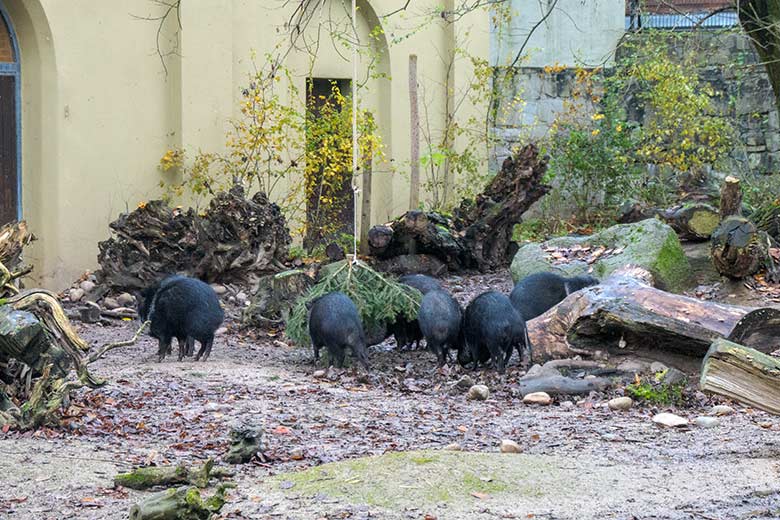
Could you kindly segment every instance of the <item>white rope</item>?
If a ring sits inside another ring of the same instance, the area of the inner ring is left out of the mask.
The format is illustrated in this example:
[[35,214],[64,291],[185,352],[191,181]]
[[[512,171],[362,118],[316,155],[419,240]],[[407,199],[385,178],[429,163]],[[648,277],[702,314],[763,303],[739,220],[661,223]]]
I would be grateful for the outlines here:
[[357,262],[358,198],[358,191],[356,177],[358,169],[358,156],[359,152],[358,145],[357,121],[358,113],[358,48],[359,40],[357,28],[357,0],[352,0],[352,20],[354,40],[353,43],[353,54],[352,58],[353,64],[352,93],[352,122],[353,144],[352,179],[353,201],[353,263]]

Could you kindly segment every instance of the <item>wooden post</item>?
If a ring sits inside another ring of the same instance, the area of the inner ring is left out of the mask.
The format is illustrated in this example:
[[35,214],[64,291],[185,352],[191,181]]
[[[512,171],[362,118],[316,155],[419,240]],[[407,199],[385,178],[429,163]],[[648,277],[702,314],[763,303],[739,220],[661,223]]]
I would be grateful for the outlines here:
[[410,108],[411,145],[410,164],[411,169],[410,192],[410,209],[418,209],[419,205],[420,173],[420,125],[418,99],[417,60],[417,55],[409,54],[409,86]]
[[[370,252],[369,247],[368,233],[371,225],[371,204],[372,182],[372,161],[373,151],[370,145],[363,160],[362,183],[361,216],[360,227],[360,253],[367,256]],[[373,119],[371,114],[367,111],[366,115],[368,128],[373,128]]]

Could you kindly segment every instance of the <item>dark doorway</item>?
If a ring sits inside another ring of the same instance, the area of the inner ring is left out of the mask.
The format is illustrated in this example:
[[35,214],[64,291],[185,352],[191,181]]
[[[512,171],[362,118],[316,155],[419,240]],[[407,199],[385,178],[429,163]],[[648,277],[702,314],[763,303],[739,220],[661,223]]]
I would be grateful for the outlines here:
[[[306,233],[304,239],[304,248],[310,250],[319,245],[331,242],[346,234],[353,235],[354,209],[354,194],[351,187],[351,162],[350,168],[346,170],[338,186],[329,186],[323,183],[323,168],[308,173],[307,184],[315,189],[308,191],[306,211]],[[348,79],[307,78],[307,121],[311,118],[319,118],[326,103],[333,105],[333,89],[337,88],[343,96],[349,96],[352,82]],[[312,133],[307,123],[307,149],[317,151],[321,137]],[[324,203],[323,200],[336,200],[336,204]],[[339,107],[339,109],[351,111],[351,106]],[[351,126],[347,138],[351,141]]]
[[15,76],[0,75],[0,225],[16,220],[18,208],[17,134],[16,117],[16,80]]

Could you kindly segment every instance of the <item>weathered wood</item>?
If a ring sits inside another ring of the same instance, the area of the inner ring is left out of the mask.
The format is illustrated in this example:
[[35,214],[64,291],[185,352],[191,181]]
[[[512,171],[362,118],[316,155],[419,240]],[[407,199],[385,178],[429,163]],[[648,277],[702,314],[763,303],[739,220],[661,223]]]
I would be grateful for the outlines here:
[[722,220],[731,216],[742,216],[742,192],[739,178],[731,176],[727,176],[721,188],[720,216]]
[[512,157],[505,160],[500,171],[474,200],[463,201],[450,218],[437,213],[412,210],[390,223],[372,228],[368,237],[371,254],[382,261],[400,255],[428,254],[437,257],[455,271],[470,268],[486,271],[508,265],[517,247],[512,238],[514,227],[521,219],[522,214],[535,202],[549,191],[550,187],[541,183],[547,167],[547,158],[539,156],[538,149],[530,143]]
[[209,281],[233,281],[252,285],[264,274],[285,269],[282,264],[287,258],[291,238],[280,208],[260,192],[247,199],[241,185],[236,185],[229,191],[216,194],[203,213],[169,207],[164,201],[151,201],[120,217],[109,225],[114,235],[99,244],[98,261],[101,267],[97,274],[101,282],[116,291],[134,291],[146,288],[170,273],[184,273]]
[[739,321],[753,309],[699,300],[659,290],[637,279],[620,273],[606,279],[599,285],[576,292],[542,315],[528,322],[529,337],[534,348],[534,361],[568,358],[577,354],[590,355],[596,352],[619,355],[630,354],[686,369],[697,370],[711,343],[716,339],[728,336]]
[[617,220],[620,223],[633,223],[650,218],[657,217],[672,227],[678,235],[681,240],[697,241],[709,239],[719,223],[720,219],[718,210],[708,204],[700,202],[689,203],[668,209],[644,208],[637,202],[627,202],[620,207]]
[[748,347],[722,339],[717,339],[712,344],[702,364],[700,387],[702,391],[718,394],[780,416],[780,360]]
[[377,270],[397,275],[414,274],[424,274],[436,277],[443,276],[447,271],[447,265],[436,257],[431,255],[400,255],[376,263]]
[[214,495],[204,500],[197,488],[184,486],[177,488],[173,488],[154,494],[133,506],[130,512],[129,520],[207,520],[220,511],[225,502],[225,490],[228,486],[220,485]]
[[611,386],[610,380],[605,378],[578,379],[566,377],[559,374],[552,374],[526,379],[519,379],[518,384],[522,396],[536,392],[544,392],[550,395],[579,395],[588,394],[592,391],[602,391]]
[[420,176],[420,124],[418,94],[417,61],[417,55],[409,54],[409,77],[408,81],[410,105],[410,139],[411,143],[410,158],[410,194],[409,207],[413,210],[419,208]]
[[270,326],[277,327],[287,320],[293,307],[299,298],[314,284],[314,280],[304,270],[291,270],[263,277],[258,281],[258,289],[250,299],[250,303],[242,314],[242,325],[266,328]]
[[207,487],[214,464],[213,459],[209,459],[199,468],[189,468],[185,465],[171,466],[151,466],[138,468],[130,472],[117,474],[114,478],[114,485],[138,490],[142,490],[160,486],[170,486],[180,484],[190,484],[202,488]]
[[719,224],[719,215],[717,210],[708,204],[699,202],[697,203],[692,203],[659,212],[659,217],[665,222],[671,226],[682,240],[698,241],[701,240],[708,240]]
[[737,216],[731,216],[724,219],[712,235],[711,246],[711,255],[715,268],[720,274],[737,279],[755,274],[761,268],[765,266],[768,259],[768,247],[766,234],[758,230],[754,224],[743,217]]

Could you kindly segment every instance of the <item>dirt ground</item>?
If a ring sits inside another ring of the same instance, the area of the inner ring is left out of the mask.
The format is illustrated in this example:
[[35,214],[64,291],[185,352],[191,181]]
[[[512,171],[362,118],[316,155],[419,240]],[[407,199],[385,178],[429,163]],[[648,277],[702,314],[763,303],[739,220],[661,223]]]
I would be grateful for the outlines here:
[[[112,488],[113,475],[141,464],[197,464],[225,453],[231,425],[246,421],[264,427],[265,459],[235,468],[234,489],[219,518],[268,518],[364,518],[717,519],[780,518],[780,419],[736,405],[736,414],[723,417],[718,428],[661,429],[650,421],[660,408],[637,406],[626,412],[612,412],[604,403],[620,391],[569,400],[557,399],[549,408],[523,405],[515,382],[522,373],[514,366],[503,376],[483,371],[472,375],[492,390],[488,401],[469,401],[453,385],[464,374],[459,367],[437,371],[434,355],[424,351],[397,351],[390,342],[371,349],[372,374],[366,376],[349,370],[315,379],[310,350],[286,346],[281,338],[258,338],[229,324],[228,332],[218,338],[208,363],[156,361],[156,342],[147,336],[134,346],[116,350],[95,365],[95,373],[110,380],[104,388],[78,392],[60,428],[23,433],[0,433],[0,519],[126,519],[132,505],[151,493]],[[490,275],[448,279],[448,286],[461,301],[488,288],[510,290],[508,272]],[[123,322],[113,326],[76,324],[79,332],[87,341],[98,344],[130,337],[138,324]],[[688,406],[669,410],[692,420],[720,402],[692,391]],[[703,297],[735,301],[741,288],[736,286],[699,291]],[[513,439],[523,447],[522,455],[496,454],[501,439]],[[405,462],[398,452],[422,451]],[[455,442],[463,452],[442,451]],[[358,460],[371,455],[391,458]]]

